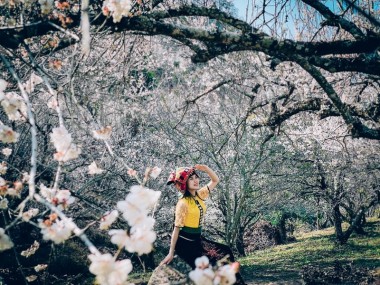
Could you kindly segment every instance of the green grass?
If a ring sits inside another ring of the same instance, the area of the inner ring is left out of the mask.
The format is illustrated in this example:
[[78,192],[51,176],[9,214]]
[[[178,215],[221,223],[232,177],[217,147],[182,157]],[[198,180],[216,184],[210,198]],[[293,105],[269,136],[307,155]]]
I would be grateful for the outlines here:
[[303,266],[308,265],[318,265],[319,267],[332,266],[336,260],[342,263],[351,263],[357,267],[366,267],[372,269],[380,268],[380,219],[369,219],[365,230],[367,234],[358,236],[353,234],[346,245],[340,246],[335,244],[335,238],[333,228],[307,233],[296,237],[297,241],[293,243],[273,247],[268,249],[257,251],[246,257],[239,259],[242,266],[242,273],[245,278],[256,283],[260,283],[281,281],[301,279],[300,272]]

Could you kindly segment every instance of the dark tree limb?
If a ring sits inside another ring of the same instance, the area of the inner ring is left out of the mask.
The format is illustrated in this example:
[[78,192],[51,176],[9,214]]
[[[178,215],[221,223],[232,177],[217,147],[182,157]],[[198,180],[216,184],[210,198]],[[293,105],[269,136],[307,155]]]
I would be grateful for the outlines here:
[[302,0],[304,3],[312,7],[318,11],[319,12],[325,17],[327,21],[324,23],[327,25],[339,27],[343,28],[343,29],[349,33],[356,39],[361,39],[365,37],[364,33],[353,23],[335,14],[327,7],[318,0]]

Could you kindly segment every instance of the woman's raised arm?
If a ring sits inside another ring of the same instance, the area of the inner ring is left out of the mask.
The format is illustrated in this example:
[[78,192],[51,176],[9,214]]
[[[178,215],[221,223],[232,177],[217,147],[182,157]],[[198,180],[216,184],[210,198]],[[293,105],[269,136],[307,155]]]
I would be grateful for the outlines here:
[[199,164],[197,164],[193,167],[197,170],[202,171],[207,173],[211,180],[207,185],[210,191],[214,189],[217,185],[219,182],[219,178],[215,172],[212,169],[205,165]]

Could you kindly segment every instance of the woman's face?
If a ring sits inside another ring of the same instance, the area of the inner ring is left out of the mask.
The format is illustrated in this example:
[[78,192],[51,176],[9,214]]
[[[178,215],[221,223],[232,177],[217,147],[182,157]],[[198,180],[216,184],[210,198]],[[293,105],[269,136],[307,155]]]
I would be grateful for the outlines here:
[[200,179],[199,178],[197,175],[193,175],[189,177],[187,181],[187,186],[189,190],[198,190],[199,188]]

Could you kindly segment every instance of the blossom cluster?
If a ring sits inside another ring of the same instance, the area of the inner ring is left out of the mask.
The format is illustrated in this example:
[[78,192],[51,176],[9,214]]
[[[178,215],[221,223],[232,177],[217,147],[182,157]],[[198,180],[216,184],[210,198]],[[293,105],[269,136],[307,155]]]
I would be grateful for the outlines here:
[[52,213],[49,217],[49,219],[43,220],[39,220],[39,227],[41,228],[41,232],[43,235],[43,239],[52,241],[56,244],[58,244],[62,243],[68,239],[71,235],[73,230],[74,230],[75,226],[71,219],[63,220],[59,219],[57,215],[57,214]]
[[123,217],[131,227],[129,233],[124,230],[115,229],[110,231],[111,238],[111,242],[121,247],[123,247],[130,252],[135,252],[140,255],[148,253],[152,250],[153,244],[156,238],[156,234],[153,230],[154,222],[154,218],[148,216],[149,210],[158,202],[161,192],[152,190],[142,186],[138,185],[131,187],[130,192],[124,201],[119,201],[117,204],[118,211],[122,212]]
[[[7,82],[0,78],[0,98],[1,104],[5,112],[10,120],[20,120],[26,117],[26,105],[22,100],[17,94],[13,92],[9,93],[4,92],[7,86]],[[0,121],[0,141],[7,143],[14,143],[18,140],[19,134],[13,131],[10,127],[6,126]]]
[[125,284],[126,280],[127,280],[128,276],[132,269],[132,265],[129,259],[117,261],[111,254],[107,253],[108,254],[93,254],[89,255],[89,259],[91,260],[91,264],[89,268],[90,272],[96,275],[96,280],[98,284],[107,285]]
[[66,129],[64,126],[59,126],[61,127],[54,128],[51,134],[50,133],[51,141],[54,145],[57,151],[54,155],[54,159],[58,161],[66,162],[66,161],[77,158],[81,152],[80,148],[79,148],[73,143],[72,142],[72,138],[70,134]]
[[66,209],[70,204],[74,203],[75,199],[75,198],[71,196],[71,192],[68,190],[58,190],[51,188],[46,187],[44,184],[40,184],[40,194],[49,202],[56,206],[60,209]]
[[[16,181],[12,183],[8,181],[7,182],[4,178],[0,177],[0,209],[6,209],[8,206],[8,200],[4,197],[7,196],[16,197],[20,197],[22,189],[23,189],[23,183],[20,181]],[[3,161],[0,165],[0,174],[5,174],[7,171],[7,166],[6,162]]]
[[123,16],[125,17],[129,15],[132,5],[131,0],[105,0],[103,3],[103,12],[106,16],[111,15],[113,18],[113,22],[115,23],[120,22]]
[[205,255],[196,259],[195,262],[196,268],[188,274],[190,278],[196,285],[225,285],[234,284],[236,281],[236,274],[239,270],[239,263],[237,262],[230,264],[223,265],[218,267],[214,270],[210,264],[209,260]]
[[[161,192],[151,190],[141,185],[131,187],[130,192],[126,197],[124,201],[117,202],[117,208],[122,214],[123,218],[127,221],[131,228],[128,232],[122,229],[111,229],[109,233],[111,237],[111,242],[115,244],[120,248],[124,248],[130,252],[135,252],[139,255],[146,254],[152,250],[156,235],[153,229],[155,221],[153,217],[148,216],[150,210],[158,202]],[[91,261],[90,272],[96,275],[96,279],[99,284],[106,285],[125,284],[129,273],[132,269],[132,265],[130,260],[117,260],[109,254],[92,254],[88,256]],[[105,214],[102,218],[100,224],[100,229],[106,230],[110,228],[111,224],[118,218],[119,213],[116,209]]]

